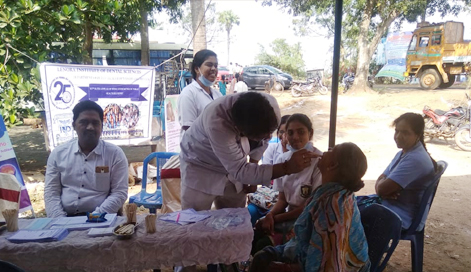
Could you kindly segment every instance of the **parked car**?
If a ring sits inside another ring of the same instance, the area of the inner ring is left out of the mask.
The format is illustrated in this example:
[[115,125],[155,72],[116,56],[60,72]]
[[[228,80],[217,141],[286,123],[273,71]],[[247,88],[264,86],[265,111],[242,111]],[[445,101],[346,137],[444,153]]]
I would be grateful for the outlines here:
[[290,88],[293,78],[291,75],[287,74],[276,68],[268,65],[258,65],[254,66],[244,67],[242,73],[244,82],[246,83],[248,87],[252,89],[259,88],[264,88],[265,82],[269,80],[271,75],[275,75],[278,82],[282,84],[285,89]]
[[226,83],[230,83],[230,80],[231,82],[233,76],[228,74],[230,74],[230,73],[229,69],[225,66],[218,66],[217,82],[218,81],[220,81],[223,74],[224,76],[225,74],[225,79]]

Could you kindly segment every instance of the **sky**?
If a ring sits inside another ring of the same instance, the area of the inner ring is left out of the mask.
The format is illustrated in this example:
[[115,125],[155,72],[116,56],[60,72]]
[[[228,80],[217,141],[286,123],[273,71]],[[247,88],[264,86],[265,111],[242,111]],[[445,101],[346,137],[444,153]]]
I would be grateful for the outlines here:
[[[282,10],[277,6],[262,6],[262,0],[257,1],[251,0],[212,0],[216,7],[216,12],[221,12],[227,10],[232,10],[240,19],[240,25],[235,25],[231,32],[230,61],[234,63],[238,63],[244,66],[254,64],[256,55],[260,52],[259,44],[268,49],[271,42],[278,38],[285,38],[290,45],[300,42],[302,47],[306,70],[320,68],[325,68],[329,67],[332,60],[332,52],[329,51],[333,44],[333,38],[319,37],[297,37],[292,28],[292,24],[293,16]],[[181,34],[183,33],[179,24],[172,25],[170,24],[164,24],[162,30],[157,30],[151,29],[149,32],[151,41],[165,42],[184,43],[188,39]],[[471,15],[462,13],[458,17],[448,16],[442,19],[438,15],[426,19],[430,22],[441,22],[449,20],[459,21],[465,23],[465,39],[471,39]],[[227,57],[227,45],[225,38],[219,43],[207,47],[217,53],[220,65],[226,65],[228,60]],[[401,31],[414,31],[416,24],[405,24],[402,27]],[[166,15],[160,14],[158,20],[161,22],[166,20]],[[222,37],[226,36],[224,30]],[[206,0],[206,6],[210,1]]]

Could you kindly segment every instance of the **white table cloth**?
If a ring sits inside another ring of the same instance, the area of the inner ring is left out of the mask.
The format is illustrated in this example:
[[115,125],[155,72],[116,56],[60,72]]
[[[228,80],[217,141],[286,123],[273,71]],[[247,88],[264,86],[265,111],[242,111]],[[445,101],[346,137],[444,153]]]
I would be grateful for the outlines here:
[[[193,224],[182,226],[173,223],[157,220],[156,233],[152,234],[146,233],[143,215],[137,218],[141,225],[137,227],[136,232],[130,240],[119,240],[114,236],[98,237],[92,238],[87,235],[88,231],[71,231],[65,239],[59,242],[14,244],[5,239],[13,234],[4,231],[0,237],[0,260],[11,262],[29,272],[40,271],[128,271],[150,269],[177,266],[185,266],[201,264],[222,263],[228,264],[248,260],[251,248],[253,233],[249,214],[246,208],[204,211],[212,216],[211,217]],[[214,229],[209,223],[216,217],[225,216],[231,214],[244,218],[243,222],[237,226],[229,226],[221,230]],[[26,227],[32,220],[20,219],[19,224],[20,229]]]

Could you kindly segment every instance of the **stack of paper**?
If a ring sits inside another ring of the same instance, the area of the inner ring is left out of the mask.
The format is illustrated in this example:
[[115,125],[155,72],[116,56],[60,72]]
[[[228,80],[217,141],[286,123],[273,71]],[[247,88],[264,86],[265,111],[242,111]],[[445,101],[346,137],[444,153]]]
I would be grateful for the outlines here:
[[69,230],[83,230],[93,228],[104,228],[111,227],[115,222],[118,214],[106,214],[105,217],[108,221],[97,223],[86,222],[88,216],[65,217],[55,219],[52,221],[50,229],[56,229],[65,228]]
[[110,227],[108,228],[91,228],[88,233],[88,236],[94,237],[107,236],[113,235],[113,232],[115,227]]
[[159,219],[160,220],[168,222],[177,223],[181,225],[184,225],[201,221],[211,216],[197,213],[194,209],[188,209],[178,212],[170,213],[160,216]]
[[7,239],[11,242],[15,243],[38,242],[46,242],[59,241],[65,238],[68,234],[68,229],[55,229],[53,230],[20,230],[13,235]]
[[41,230],[46,228],[53,219],[51,218],[36,218],[25,228],[28,230]]

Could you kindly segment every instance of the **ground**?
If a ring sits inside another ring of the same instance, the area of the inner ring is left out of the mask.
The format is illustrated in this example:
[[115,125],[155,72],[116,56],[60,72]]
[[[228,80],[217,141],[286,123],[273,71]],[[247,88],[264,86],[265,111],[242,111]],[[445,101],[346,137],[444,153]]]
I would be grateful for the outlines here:
[[[410,111],[420,113],[425,104],[432,108],[448,109],[453,105],[466,104],[465,86],[456,85],[446,90],[425,91],[414,85],[382,85],[375,88],[376,93],[361,95],[339,95],[338,103],[336,143],[354,142],[363,150],[368,159],[368,170],[364,178],[365,186],[357,195],[370,194],[374,192],[374,182],[398,151],[393,140],[394,131],[391,125],[392,121],[402,113]],[[468,183],[471,177],[471,152],[460,151],[452,139],[447,142],[443,140],[433,140],[427,143],[427,148],[434,159],[447,161],[449,165],[441,180],[438,191],[426,224],[425,234],[424,271],[469,271],[471,267],[471,222],[468,212],[471,207],[471,201],[468,197],[471,193],[471,189]],[[45,150],[42,130],[21,126],[9,131],[22,170],[28,183],[28,188],[36,214],[44,215],[43,192],[44,171],[48,154]],[[315,128],[314,145],[321,150],[326,150],[328,146],[330,111],[330,94],[323,96],[318,94],[293,99],[288,90],[281,94],[275,93],[284,114],[305,113],[312,119]],[[401,240],[388,265],[386,271],[395,272],[411,271],[410,256],[410,242]],[[150,147],[123,147],[130,162],[143,160],[150,151]],[[140,190],[140,186],[134,186],[129,189],[134,194]]]

